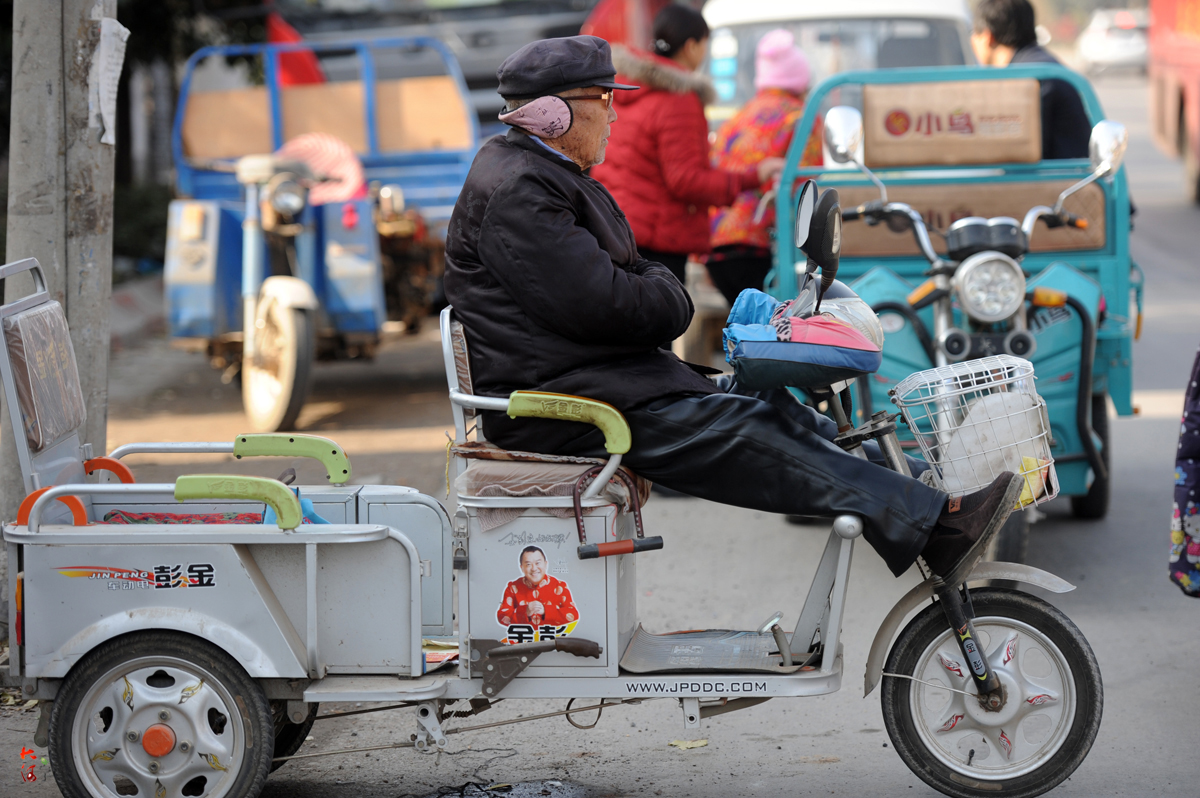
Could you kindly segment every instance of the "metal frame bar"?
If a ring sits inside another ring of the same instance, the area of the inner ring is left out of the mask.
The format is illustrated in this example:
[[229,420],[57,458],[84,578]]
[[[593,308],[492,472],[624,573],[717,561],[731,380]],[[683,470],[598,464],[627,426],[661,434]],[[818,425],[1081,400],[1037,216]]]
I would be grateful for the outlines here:
[[234,450],[234,442],[183,442],[179,443],[167,442],[162,443],[142,442],[123,444],[112,450],[108,457],[119,460],[126,456],[134,454],[232,454]]
[[[469,110],[473,107],[464,76],[455,56],[442,41],[428,36],[380,38],[363,43],[343,41],[247,44],[210,46],[201,48],[191,55],[185,64],[170,141],[172,157],[180,172],[196,170],[183,153],[182,132],[194,70],[201,61],[212,56],[263,56],[270,103],[273,148],[278,149],[282,144],[282,114],[279,82],[273,79],[278,69],[277,60],[279,54],[295,52],[357,51],[360,61],[360,78],[364,86],[364,100],[366,118],[369,123],[375,110],[376,76],[371,51],[377,49],[425,48],[435,51],[441,58],[447,74],[454,82],[465,109],[473,143],[479,140],[478,118]],[[378,157],[377,137],[373,147],[369,140],[369,156]],[[475,150],[474,146],[465,149],[444,151],[461,155]],[[368,138],[375,134],[373,125],[368,125]],[[181,192],[181,178],[176,176],[176,189]]]

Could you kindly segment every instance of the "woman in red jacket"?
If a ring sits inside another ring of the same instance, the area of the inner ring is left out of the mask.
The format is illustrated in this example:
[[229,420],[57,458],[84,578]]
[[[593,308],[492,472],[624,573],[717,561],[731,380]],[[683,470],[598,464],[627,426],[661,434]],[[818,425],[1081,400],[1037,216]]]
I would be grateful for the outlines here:
[[614,101],[620,122],[612,126],[604,163],[594,166],[591,175],[606,186],[628,218],[642,257],[665,264],[683,283],[688,254],[706,254],[710,251],[708,207],[729,205],[741,192],[753,189],[777,176],[784,165],[781,158],[767,158],[743,172],[714,169],[709,160],[708,128],[703,106],[714,98],[710,82],[695,72],[705,59],[709,30],[701,14],[683,5],[669,5],[654,19],[654,53],[636,53],[619,45],[613,47],[613,61],[619,73],[618,81],[642,86],[642,91],[620,92]]

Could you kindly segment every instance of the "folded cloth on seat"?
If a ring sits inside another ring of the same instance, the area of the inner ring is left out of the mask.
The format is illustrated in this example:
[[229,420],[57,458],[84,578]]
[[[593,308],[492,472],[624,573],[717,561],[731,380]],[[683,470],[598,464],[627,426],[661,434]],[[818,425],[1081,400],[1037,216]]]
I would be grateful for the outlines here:
[[262,513],[240,513],[231,511],[218,513],[176,513],[134,512],[123,510],[113,510],[104,515],[103,522],[110,524],[262,524]]
[[[577,462],[525,462],[521,456],[541,457],[532,453],[510,452],[493,448],[496,452],[518,456],[508,460],[482,458],[472,460],[465,471],[456,479],[455,487],[460,496],[485,496],[530,498],[560,496],[571,496],[576,481],[588,469],[605,461],[591,458],[568,458]],[[482,530],[486,532],[518,518],[524,512],[524,508],[482,508],[477,508],[477,514]],[[630,507],[628,488],[614,477],[600,493],[601,498],[625,509]],[[643,505],[649,496],[649,483],[626,470],[638,486],[639,497]],[[562,518],[574,517],[573,509],[559,507],[541,508],[548,514]],[[584,508],[584,514],[590,514],[592,508]]]

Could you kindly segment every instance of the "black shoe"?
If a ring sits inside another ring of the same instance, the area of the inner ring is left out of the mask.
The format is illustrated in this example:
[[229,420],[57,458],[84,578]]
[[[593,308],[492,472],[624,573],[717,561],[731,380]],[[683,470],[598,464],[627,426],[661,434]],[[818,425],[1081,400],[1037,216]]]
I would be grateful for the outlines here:
[[1005,471],[986,488],[948,501],[946,508],[937,520],[928,542],[920,556],[935,576],[945,584],[954,585],[961,583],[982,557],[990,541],[1003,525],[1015,507],[1023,485],[1022,476]]

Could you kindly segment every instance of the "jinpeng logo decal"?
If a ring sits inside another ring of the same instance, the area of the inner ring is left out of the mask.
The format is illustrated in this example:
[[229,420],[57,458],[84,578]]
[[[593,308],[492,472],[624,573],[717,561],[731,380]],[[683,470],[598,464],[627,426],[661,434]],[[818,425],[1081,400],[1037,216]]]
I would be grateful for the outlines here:
[[92,565],[65,566],[54,569],[57,573],[68,578],[89,580],[106,585],[108,590],[201,588],[216,587],[216,570],[211,563],[157,565],[148,570]]

